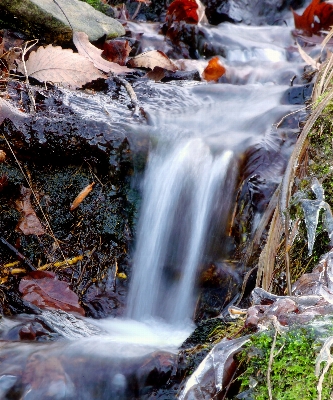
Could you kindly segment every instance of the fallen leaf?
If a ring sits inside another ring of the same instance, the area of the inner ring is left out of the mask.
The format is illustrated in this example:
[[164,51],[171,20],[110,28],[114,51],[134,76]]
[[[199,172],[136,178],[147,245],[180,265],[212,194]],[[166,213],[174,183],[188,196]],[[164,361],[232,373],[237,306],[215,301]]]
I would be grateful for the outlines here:
[[170,71],[175,71],[179,68],[161,51],[157,50],[153,50],[142,53],[137,56],[133,57],[127,64],[131,66],[131,67],[146,68],[153,70],[156,66]]
[[302,15],[298,15],[294,10],[293,12],[294,20],[296,29],[302,30],[304,34],[311,36],[312,35],[317,33],[322,30],[328,30],[333,24],[333,6],[332,2],[328,2],[320,0],[313,0],[310,4],[305,10]]
[[108,40],[104,42],[103,47],[103,51],[102,55],[109,61],[114,62],[122,66],[125,66],[128,57],[131,50],[131,48],[129,44],[129,41],[125,40]]
[[88,60],[97,68],[107,73],[112,72],[116,74],[124,74],[130,72],[131,70],[125,66],[122,66],[116,63],[105,60],[101,55],[103,51],[99,49],[90,43],[87,34],[83,32],[73,32],[73,41],[80,55],[84,56]]
[[32,234],[37,235],[41,235],[45,234],[45,231],[34,210],[33,210],[30,198],[32,193],[31,189],[23,187],[22,185],[21,190],[21,194],[22,198],[16,201],[16,207],[19,212],[23,215],[16,228],[16,229],[22,231],[23,235],[28,235]]
[[70,208],[71,212],[72,211],[78,207],[81,203],[88,195],[92,190],[94,185],[95,185],[95,182],[92,182],[92,183],[86,186],[77,196],[74,200]]
[[296,40],[296,43],[300,54],[302,58],[307,64],[312,66],[313,68],[318,69],[319,69],[320,65],[320,63],[319,63],[307,54],[302,48]]
[[19,289],[23,296],[23,299],[43,309],[60,309],[69,312],[76,312],[84,316],[85,314],[84,310],[79,304],[78,297],[69,287],[68,283],[58,280],[55,274],[49,271],[32,271],[20,281]]
[[219,60],[219,57],[213,57],[209,62],[202,75],[205,80],[210,81],[217,81],[226,71],[226,70]]
[[166,70],[164,68],[156,67],[155,68],[147,73],[146,76],[148,78],[155,81],[159,81],[163,79],[165,76],[165,72]]
[[[35,51],[31,52],[29,58],[26,62],[27,75],[40,81],[45,82],[61,83],[71,88],[78,88],[87,83],[97,79],[104,77],[101,72],[96,69],[92,63],[80,54],[73,53],[72,49],[63,49],[58,46],[54,47],[51,44],[45,47],[40,47]],[[18,72],[25,73],[22,63],[18,68]]]
[[5,161],[7,156],[5,152],[6,151],[0,150],[0,163],[4,162]]
[[202,3],[198,0],[175,0],[168,6],[166,18],[169,24],[174,21],[178,22],[183,21],[190,24],[197,24],[204,18],[205,14],[205,8]]

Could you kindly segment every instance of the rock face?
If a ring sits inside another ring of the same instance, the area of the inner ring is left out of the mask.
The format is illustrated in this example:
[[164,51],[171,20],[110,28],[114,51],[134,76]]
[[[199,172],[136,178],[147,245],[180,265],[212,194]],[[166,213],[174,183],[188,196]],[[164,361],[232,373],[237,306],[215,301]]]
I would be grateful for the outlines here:
[[47,42],[58,44],[69,42],[72,37],[72,31],[84,31],[88,36],[90,41],[96,41],[105,35],[108,38],[118,37],[126,33],[121,23],[107,16],[96,10],[86,3],[78,0],[59,0],[55,2],[52,0],[2,0],[0,6],[0,13],[2,21],[8,22],[24,32],[29,36],[42,38]]

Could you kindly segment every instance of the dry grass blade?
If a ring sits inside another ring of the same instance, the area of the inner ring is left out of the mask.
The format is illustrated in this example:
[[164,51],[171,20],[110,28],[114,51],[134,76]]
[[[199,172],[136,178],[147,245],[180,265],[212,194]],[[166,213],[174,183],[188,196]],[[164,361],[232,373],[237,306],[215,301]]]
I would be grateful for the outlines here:
[[329,42],[330,40],[333,36],[333,27],[331,27],[331,29],[328,33],[324,40],[323,40],[321,44],[322,50],[324,49]]
[[269,291],[271,284],[274,271],[275,262],[275,258],[277,253],[281,237],[283,230],[282,222],[280,216],[279,207],[277,204],[271,223],[266,243],[259,257],[257,277],[256,286],[262,287],[264,290]]
[[320,63],[319,63],[307,54],[302,48],[299,44],[300,43],[296,42],[299,52],[301,56],[305,62],[313,67],[313,68],[318,69],[320,68]]
[[[275,259],[282,235],[285,234],[285,248],[286,276],[289,293],[291,290],[291,278],[289,268],[289,205],[297,169],[302,155],[307,142],[307,137],[315,122],[323,111],[333,98],[333,90],[326,95],[316,107],[308,119],[296,143],[293,151],[290,157],[281,185],[281,189],[278,203],[275,210],[268,235],[266,244],[260,255],[258,266],[257,285],[268,291],[273,277]],[[327,77],[331,75],[333,65],[331,60],[328,60],[330,67],[325,69],[323,76],[317,79],[317,85],[321,85],[322,91],[326,91],[328,86]],[[313,100],[316,101],[321,93],[317,90]]]
[[313,100],[316,101],[323,92],[327,89],[327,85],[328,85],[330,81],[330,77],[332,76],[333,58],[332,54],[331,56],[325,64],[324,70],[322,65],[321,71],[322,71],[320,75],[320,80],[321,81],[317,80],[318,82],[315,86],[313,93]]

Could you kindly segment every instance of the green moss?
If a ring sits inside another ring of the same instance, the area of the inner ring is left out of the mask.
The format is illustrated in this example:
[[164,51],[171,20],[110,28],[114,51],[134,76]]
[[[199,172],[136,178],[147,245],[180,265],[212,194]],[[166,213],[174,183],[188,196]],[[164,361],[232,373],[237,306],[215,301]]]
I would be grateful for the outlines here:
[[91,6],[97,10],[105,14],[109,7],[105,4],[104,4],[99,0],[79,0],[87,3]]
[[[318,379],[315,374],[315,365],[316,357],[319,352],[322,345],[319,339],[315,339],[317,335],[313,327],[304,328],[300,326],[285,333],[278,334],[277,337],[271,371],[270,375],[273,398],[277,400],[312,400],[318,397],[317,388]],[[257,400],[268,400],[267,373],[270,355],[273,342],[273,331],[268,331],[259,334],[253,335],[249,343],[245,347],[244,351],[240,354],[239,359],[245,367],[245,371],[238,379],[241,383],[241,391],[249,390],[251,385],[251,396]],[[331,368],[325,377],[323,388],[322,399],[330,399],[333,376]],[[329,329],[327,333],[329,336]]]

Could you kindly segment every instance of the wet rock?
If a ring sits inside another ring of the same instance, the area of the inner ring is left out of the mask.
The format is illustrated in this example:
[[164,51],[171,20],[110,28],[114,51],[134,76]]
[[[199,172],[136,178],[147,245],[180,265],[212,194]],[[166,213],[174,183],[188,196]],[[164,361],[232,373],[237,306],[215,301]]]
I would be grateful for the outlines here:
[[178,398],[182,400],[198,399],[207,400],[214,398],[217,393],[222,394],[222,389],[226,388],[232,377],[236,367],[233,357],[248,340],[248,337],[241,337],[241,338],[230,340],[224,339],[212,349],[186,383],[185,387]]
[[1,16],[1,20],[13,27],[25,33],[33,38],[38,37],[49,43],[59,44],[71,42],[72,37],[72,31],[81,31],[87,33],[90,41],[96,41],[104,36],[110,38],[120,36],[125,34],[123,26],[117,21],[99,12],[83,1],[73,0],[60,0],[56,3],[51,0],[3,0],[0,5]]
[[306,101],[310,99],[312,94],[313,88],[313,84],[309,84],[301,86],[295,86],[288,89],[288,99],[290,104],[305,104]]
[[[111,314],[118,315],[123,311],[126,292],[126,281],[116,279],[116,271],[127,273],[129,261],[127,251],[132,234],[138,196],[134,197],[130,185],[130,177],[132,170],[131,154],[126,131],[132,120],[131,113],[126,104],[106,97],[114,109],[111,117],[102,109],[90,103],[91,97],[80,92],[73,93],[68,91],[37,89],[35,93],[37,113],[33,115],[19,111],[17,101],[22,96],[24,110],[28,103],[24,85],[13,83],[8,86],[12,101],[11,106],[16,108],[16,113],[8,113],[9,118],[4,121],[0,129],[9,141],[19,160],[31,171],[30,175],[44,211],[43,216],[37,203],[32,202],[32,207],[38,214],[38,218],[44,225],[46,217],[53,231],[51,236],[41,234],[39,241],[35,235],[24,235],[14,229],[20,217],[15,207],[15,200],[19,198],[21,185],[27,184],[16,161],[9,156],[6,162],[0,164],[0,176],[6,176],[6,181],[2,193],[0,226],[2,233],[15,248],[34,266],[64,261],[64,257],[74,262],[55,271],[59,279],[70,283],[89,315],[95,317],[104,317]],[[6,295],[1,304],[5,313],[29,312],[31,306],[15,300],[20,298],[16,293],[20,275],[6,277]],[[93,181],[97,181],[94,189],[74,211],[70,211],[70,205],[81,190]],[[17,262],[15,254],[0,243],[0,259],[2,264]],[[60,249],[51,237],[55,234],[61,242]],[[0,149],[9,148],[2,137]],[[89,116],[87,108],[93,110]],[[26,267],[20,263],[18,267]]]
[[232,266],[225,262],[223,263],[213,263],[200,274],[199,281],[200,291],[199,298],[195,312],[194,320],[197,322],[218,316],[227,305],[239,291],[240,283],[240,278]]
[[206,6],[206,16],[211,24],[218,24],[227,21],[237,23],[241,22],[250,25],[284,25],[284,16],[291,8],[296,9],[303,6],[305,2],[304,0],[281,0],[277,1],[271,0],[258,1],[238,0],[204,0],[203,2]]

